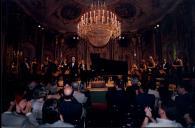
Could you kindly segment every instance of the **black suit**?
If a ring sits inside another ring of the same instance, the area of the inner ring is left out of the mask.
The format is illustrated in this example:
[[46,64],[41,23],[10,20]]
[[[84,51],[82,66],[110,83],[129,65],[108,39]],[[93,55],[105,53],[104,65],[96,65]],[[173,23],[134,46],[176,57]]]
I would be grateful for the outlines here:
[[86,75],[86,71],[87,69],[86,64],[80,64],[79,67],[79,69],[81,81],[86,82],[87,80]]
[[22,79],[28,79],[30,76],[30,64],[28,62],[24,62],[22,63],[21,63],[20,67],[20,71]]
[[76,63],[71,63],[69,64],[70,70],[70,75],[72,80],[75,80],[78,76],[78,64]]
[[60,102],[59,110],[63,117],[64,121],[64,122],[73,123],[74,123],[75,120],[79,120],[81,119],[82,111],[82,104],[81,104],[78,102],[73,98],[73,99],[70,100],[72,101],[66,101],[62,99],[61,104]]

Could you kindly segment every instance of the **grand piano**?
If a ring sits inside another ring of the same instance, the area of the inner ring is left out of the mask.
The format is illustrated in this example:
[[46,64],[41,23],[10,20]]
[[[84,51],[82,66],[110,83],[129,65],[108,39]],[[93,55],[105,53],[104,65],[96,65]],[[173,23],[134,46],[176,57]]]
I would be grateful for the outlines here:
[[99,54],[92,54],[91,57],[92,64],[91,66],[91,70],[86,74],[88,74],[88,78],[91,79],[92,79],[97,76],[115,76],[120,75],[127,76],[128,74],[128,65],[127,61],[121,61],[111,60],[103,58],[101,58]]
[[92,70],[95,71],[95,74],[100,75],[127,75],[128,73],[128,63],[126,61],[122,61],[110,60],[102,58],[95,58],[97,59],[92,59]]

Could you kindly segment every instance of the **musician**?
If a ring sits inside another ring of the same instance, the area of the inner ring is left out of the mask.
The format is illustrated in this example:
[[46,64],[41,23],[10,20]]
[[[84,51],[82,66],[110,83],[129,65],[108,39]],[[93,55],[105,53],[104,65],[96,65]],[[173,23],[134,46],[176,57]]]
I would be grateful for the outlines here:
[[135,74],[138,70],[138,68],[136,64],[132,64],[131,69],[131,74]]
[[149,56],[148,67],[148,68],[152,69],[156,67],[156,64],[152,56]]
[[24,79],[28,79],[30,76],[30,68],[31,70],[30,66],[31,68],[28,58],[25,57],[23,62],[21,63],[20,68],[21,77]]
[[17,65],[15,61],[14,60],[11,64],[11,73],[15,74],[17,71]]
[[152,73],[152,70],[153,72],[156,66],[156,64],[152,56],[149,56],[148,67],[147,66],[149,73]]
[[136,64],[132,64],[131,69],[131,75],[132,77],[136,77],[140,79],[141,76],[140,75],[138,68]]
[[38,67],[37,59],[35,58],[34,57],[31,63],[32,73],[34,75],[38,74],[37,73]]
[[50,67],[51,72],[53,73],[57,71],[58,69],[58,60],[55,59],[54,62],[51,63],[49,69]]
[[51,61],[48,56],[47,56],[42,65],[42,66],[41,70],[45,73],[47,73],[48,68],[51,63]]
[[81,60],[81,63],[79,65],[79,70],[81,81],[85,82],[86,80],[86,73],[87,67],[84,60]]
[[142,58],[140,65],[139,64],[140,69],[141,79],[140,78],[141,82],[142,83],[146,83],[148,78],[146,77],[148,77],[147,74],[147,65],[145,60],[143,59]]
[[78,77],[78,63],[76,62],[76,58],[73,56],[71,60],[71,63],[69,65],[70,71],[71,79],[74,80]]
[[84,60],[81,60],[81,63],[79,65],[79,69],[80,73],[87,70],[85,69],[87,68],[85,63]]
[[65,83],[69,82],[71,76],[70,75],[70,70],[69,65],[66,58],[64,59],[63,59],[60,65],[61,72],[63,76],[63,79]]
[[166,59],[163,59],[162,69],[166,72],[166,75],[168,73],[170,68],[170,64],[168,63]]
[[140,68],[140,72],[142,73],[146,71],[147,67],[146,63],[144,59],[142,59],[139,66]]
[[173,61],[172,67],[177,70],[182,70],[183,66],[183,61],[178,57],[177,56],[174,62]]
[[176,57],[176,58],[172,65],[173,69],[173,73],[176,78],[177,82],[181,81],[182,79],[182,73],[183,67],[183,63],[182,59],[181,59],[178,57]]
[[62,74],[66,74],[65,75],[69,74],[69,66],[67,62],[67,61],[66,57],[61,63],[61,68]]

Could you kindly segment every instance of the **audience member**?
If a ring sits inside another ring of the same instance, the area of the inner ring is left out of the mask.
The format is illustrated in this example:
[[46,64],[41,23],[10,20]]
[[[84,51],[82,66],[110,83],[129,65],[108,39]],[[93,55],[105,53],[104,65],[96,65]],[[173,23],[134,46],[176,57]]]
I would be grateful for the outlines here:
[[148,94],[147,89],[145,88],[140,87],[139,89],[139,93],[136,97],[136,102],[138,106],[139,104],[142,108],[146,108],[144,107],[148,106],[151,108],[154,108],[155,100],[155,96],[152,94]]
[[64,93],[63,93],[64,95],[61,100],[60,104],[59,109],[61,116],[65,122],[74,123],[74,121],[79,120],[82,118],[82,113],[83,111],[82,104],[79,103],[73,96],[73,90],[71,86],[67,84],[64,87]]
[[[148,107],[146,107],[144,111],[145,111],[145,115],[146,115],[143,122],[141,127],[178,127],[176,128],[181,127],[183,126],[179,123],[174,121],[175,120],[175,116],[176,110],[173,106],[169,106],[164,104],[160,104],[162,105],[159,108],[158,113],[160,118],[158,118],[155,120],[153,119],[152,114],[152,109],[151,109]],[[149,123],[150,119],[153,122]]]
[[192,98],[188,91],[189,91],[189,88],[190,84],[189,86],[187,82],[184,83],[184,81],[182,84],[178,85],[177,89],[178,95],[177,97],[176,95],[175,101],[176,107],[178,111],[180,118],[181,122],[183,119],[184,114],[186,114],[189,110],[190,106],[192,103]]
[[31,100],[32,104],[32,113],[37,120],[40,121],[41,124],[42,116],[42,109],[46,95],[47,95],[46,88],[45,90],[44,86],[39,85],[34,89],[33,94],[33,99]]
[[155,82],[150,82],[148,86],[149,87],[148,92],[148,94],[153,94],[155,97],[155,107],[158,107],[158,105],[160,97],[159,93],[156,89],[156,85]]
[[[6,127],[13,127],[30,128],[34,128],[38,126],[39,125],[35,118],[31,112],[32,106],[30,101],[27,101],[27,99],[21,95],[17,95],[14,102],[11,102],[10,106],[9,111],[2,113],[1,118],[1,126]],[[10,110],[14,108],[15,105],[15,110],[11,111]]]
[[49,99],[47,100],[46,100],[43,106],[43,123],[45,123],[41,125],[37,128],[60,128],[58,127],[63,128],[72,128],[75,126],[73,125],[72,124],[63,122],[64,121],[60,119],[60,116],[58,108],[58,103],[56,99]]
[[189,111],[189,112],[184,115],[184,117],[186,125],[187,128],[195,128],[195,108],[192,107]]
[[83,93],[79,91],[79,83],[77,82],[72,82],[72,84],[71,84],[73,88],[74,92],[73,91],[73,96],[79,103],[84,104],[87,102],[87,97],[86,97],[84,93],[83,95]]

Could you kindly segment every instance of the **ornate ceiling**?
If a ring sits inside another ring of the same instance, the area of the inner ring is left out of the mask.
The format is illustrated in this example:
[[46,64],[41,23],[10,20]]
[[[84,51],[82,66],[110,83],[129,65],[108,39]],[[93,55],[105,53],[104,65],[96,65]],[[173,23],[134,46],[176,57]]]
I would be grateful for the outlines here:
[[[21,6],[26,13],[31,16],[38,22],[42,24],[42,25],[51,29],[53,29],[62,33],[71,32],[77,32],[76,27],[81,15],[82,14],[88,9],[91,2],[96,1],[98,0],[15,0],[19,6]],[[122,32],[133,32],[151,25],[153,25],[159,22],[164,16],[172,11],[177,5],[183,1],[184,0],[104,0],[109,9],[116,13],[116,14],[119,18],[122,24]]]

